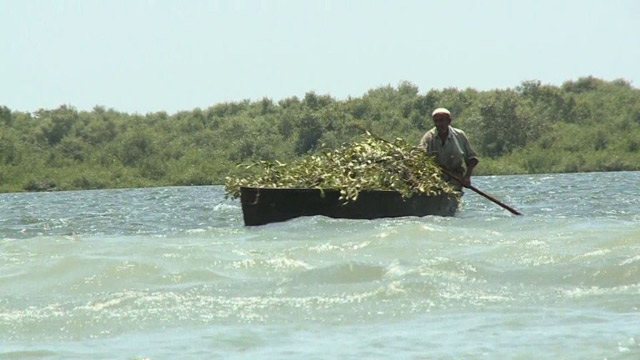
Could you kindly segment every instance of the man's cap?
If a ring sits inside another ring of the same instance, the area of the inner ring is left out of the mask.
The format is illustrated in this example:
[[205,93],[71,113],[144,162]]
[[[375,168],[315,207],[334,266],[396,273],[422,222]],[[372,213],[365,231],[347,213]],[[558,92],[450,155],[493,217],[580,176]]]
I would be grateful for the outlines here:
[[438,108],[433,111],[432,116],[433,117],[437,114],[446,114],[450,116],[451,116],[450,111],[445,108]]

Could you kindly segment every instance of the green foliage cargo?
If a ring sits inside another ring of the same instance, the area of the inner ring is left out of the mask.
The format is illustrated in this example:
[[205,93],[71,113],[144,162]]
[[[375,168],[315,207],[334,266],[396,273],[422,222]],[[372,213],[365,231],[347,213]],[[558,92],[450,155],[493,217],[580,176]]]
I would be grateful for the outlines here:
[[270,162],[263,161],[257,164],[263,168],[253,176],[242,177],[228,177],[225,186],[230,197],[241,197],[245,225],[260,225],[271,222],[281,221],[300,216],[321,215],[337,218],[368,219],[384,217],[437,215],[450,216],[455,214],[459,200],[459,194],[441,178],[439,168],[426,152],[410,145],[400,138],[391,143],[377,139],[367,134],[363,140],[337,149],[306,156],[290,164],[278,161]]

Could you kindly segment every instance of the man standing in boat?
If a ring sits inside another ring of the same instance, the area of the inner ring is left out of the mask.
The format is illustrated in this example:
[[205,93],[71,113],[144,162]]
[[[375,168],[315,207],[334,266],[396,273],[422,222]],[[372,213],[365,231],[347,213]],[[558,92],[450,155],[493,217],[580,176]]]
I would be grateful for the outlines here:
[[462,184],[445,174],[444,177],[455,189],[462,190],[462,186],[471,186],[471,177],[473,170],[479,161],[475,153],[471,148],[469,141],[465,133],[461,130],[450,126],[452,119],[450,112],[445,108],[437,108],[432,112],[432,117],[435,127],[425,133],[420,142],[420,147],[424,149],[430,155],[435,157],[436,162],[444,168],[452,173],[462,180]]

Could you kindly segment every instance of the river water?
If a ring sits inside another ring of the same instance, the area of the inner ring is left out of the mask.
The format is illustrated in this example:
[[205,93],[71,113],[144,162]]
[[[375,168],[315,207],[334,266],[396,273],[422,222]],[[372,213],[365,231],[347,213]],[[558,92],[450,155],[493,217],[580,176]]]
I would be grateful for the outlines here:
[[313,216],[259,227],[244,227],[239,200],[226,199],[221,186],[0,194],[0,358],[5,359],[269,359],[296,358],[321,359],[403,358],[414,359],[640,359],[640,171],[526,176],[474,177],[474,185],[526,214],[519,218],[474,193],[466,193],[458,216],[364,220],[341,220]]

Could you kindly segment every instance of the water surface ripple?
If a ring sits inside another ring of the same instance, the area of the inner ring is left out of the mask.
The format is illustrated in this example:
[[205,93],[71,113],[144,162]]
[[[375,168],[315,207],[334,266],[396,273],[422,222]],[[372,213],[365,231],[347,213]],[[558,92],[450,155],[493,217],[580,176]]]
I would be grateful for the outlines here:
[[351,220],[309,217],[258,227],[243,227],[239,200],[225,199],[222,187],[181,187],[37,193],[0,194],[0,359],[93,359],[314,358],[459,358],[640,359],[640,172],[604,173],[476,177],[473,184],[526,214],[518,218],[474,193],[466,193],[460,214],[451,218],[434,217],[369,220]]

